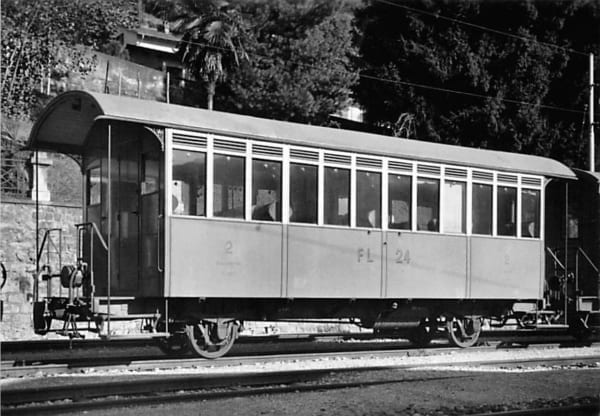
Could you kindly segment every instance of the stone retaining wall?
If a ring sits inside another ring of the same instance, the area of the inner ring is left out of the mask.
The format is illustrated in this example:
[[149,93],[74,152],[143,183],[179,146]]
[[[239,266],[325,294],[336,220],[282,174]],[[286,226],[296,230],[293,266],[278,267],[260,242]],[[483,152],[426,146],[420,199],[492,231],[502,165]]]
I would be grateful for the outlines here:
[[[36,244],[35,240],[36,226],[35,201],[9,200],[3,199],[0,205],[0,260],[7,270],[7,281],[0,293],[0,298],[3,302],[3,314],[0,329],[0,340],[21,340],[37,338],[32,329],[32,308],[34,284],[34,278],[36,267]],[[82,207],[74,205],[62,205],[50,203],[40,204],[39,223],[40,228],[63,228],[63,262],[74,263],[76,256],[76,234],[74,224],[81,222]],[[51,254],[51,263],[54,268],[58,267],[56,256]],[[45,294],[45,285],[42,288]]]

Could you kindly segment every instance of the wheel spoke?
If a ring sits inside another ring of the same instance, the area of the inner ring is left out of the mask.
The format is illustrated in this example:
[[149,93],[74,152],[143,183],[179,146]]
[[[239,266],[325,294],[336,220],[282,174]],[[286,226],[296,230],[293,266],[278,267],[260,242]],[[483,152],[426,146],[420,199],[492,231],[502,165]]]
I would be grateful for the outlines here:
[[456,316],[447,321],[446,326],[449,342],[461,348],[466,348],[475,345],[478,340],[481,333],[481,321],[478,316],[473,318]]
[[230,321],[219,325],[225,325],[224,336],[220,337],[219,332],[218,323],[202,321],[198,323],[186,325],[186,332],[189,343],[193,350],[200,356],[204,358],[213,359],[218,358],[226,354],[232,347],[237,336],[239,325],[236,321]]

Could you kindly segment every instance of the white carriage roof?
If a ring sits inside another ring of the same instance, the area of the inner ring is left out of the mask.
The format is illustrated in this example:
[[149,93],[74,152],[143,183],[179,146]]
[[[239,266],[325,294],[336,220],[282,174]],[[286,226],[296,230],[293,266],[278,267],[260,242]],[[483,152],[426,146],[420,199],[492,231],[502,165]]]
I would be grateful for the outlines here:
[[76,154],[82,154],[87,137],[94,123],[100,119],[122,120],[152,126],[158,126],[247,138],[334,150],[348,151],[417,160],[542,175],[563,178],[576,178],[575,174],[566,166],[556,161],[543,157],[433,143],[339,129],[314,126],[259,118],[144,100],[134,98],[79,91],[70,91],[56,97],[45,109],[34,126],[29,141],[29,148]]

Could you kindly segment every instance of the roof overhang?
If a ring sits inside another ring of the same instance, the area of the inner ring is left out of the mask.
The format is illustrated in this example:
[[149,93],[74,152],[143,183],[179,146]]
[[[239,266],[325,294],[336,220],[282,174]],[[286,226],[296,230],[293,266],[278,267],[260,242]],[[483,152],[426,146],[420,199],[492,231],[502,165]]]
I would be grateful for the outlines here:
[[38,150],[46,150],[69,154],[82,154],[87,136],[96,119],[104,114],[103,110],[100,105],[92,95],[78,91],[72,91],[60,95],[49,103],[33,127],[29,139],[28,148]]
[[108,119],[139,123],[148,126],[169,128],[275,142],[284,144],[315,147],[324,149],[355,152],[366,152],[384,157],[402,158],[421,161],[539,175],[555,178],[576,179],[574,172],[562,163],[548,158],[523,154],[494,151],[391,137],[366,133],[279,121],[169,104],[161,102],[82,91],[70,91],[57,97],[47,106],[34,126],[28,146],[33,149],[50,150],[65,153],[82,154],[90,131],[97,120]]

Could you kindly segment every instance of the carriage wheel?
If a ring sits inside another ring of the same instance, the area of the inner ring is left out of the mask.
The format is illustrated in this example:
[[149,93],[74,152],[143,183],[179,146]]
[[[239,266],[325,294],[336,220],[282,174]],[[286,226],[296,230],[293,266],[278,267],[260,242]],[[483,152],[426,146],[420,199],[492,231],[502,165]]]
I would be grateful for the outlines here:
[[429,319],[425,319],[421,321],[419,326],[411,330],[408,336],[409,341],[416,346],[421,347],[425,347],[430,343],[434,336],[435,328],[431,326]]
[[446,328],[449,342],[455,346],[462,348],[467,348],[473,346],[477,341],[481,333],[481,321],[479,317],[475,317],[471,318],[467,317],[454,316],[446,322]]
[[186,354],[189,350],[189,343],[186,335],[182,333],[175,333],[168,337],[158,339],[157,344],[161,351],[166,354],[172,356],[181,356]]
[[198,323],[186,325],[186,332],[189,343],[195,353],[204,358],[211,359],[219,358],[226,354],[232,347],[237,337],[239,327],[239,323],[235,321],[220,322],[202,321]]

